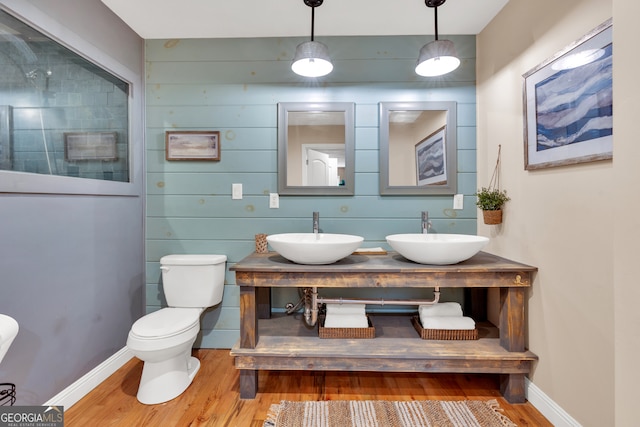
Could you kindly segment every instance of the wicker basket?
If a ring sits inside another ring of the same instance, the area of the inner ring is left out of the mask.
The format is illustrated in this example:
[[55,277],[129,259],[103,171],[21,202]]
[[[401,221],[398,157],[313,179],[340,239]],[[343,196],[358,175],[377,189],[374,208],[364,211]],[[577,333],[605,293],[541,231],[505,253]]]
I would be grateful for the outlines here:
[[427,340],[478,340],[478,332],[477,328],[472,330],[458,330],[436,329],[424,329],[421,324],[420,320],[418,316],[413,316],[411,320],[416,330],[422,339]]
[[490,225],[500,224],[502,223],[502,219],[503,213],[501,209],[497,209],[499,210],[483,210],[483,213],[484,223]]
[[324,328],[324,317],[319,318],[319,337],[329,339],[370,339],[375,338],[375,329],[369,317],[367,316],[369,327],[365,328]]

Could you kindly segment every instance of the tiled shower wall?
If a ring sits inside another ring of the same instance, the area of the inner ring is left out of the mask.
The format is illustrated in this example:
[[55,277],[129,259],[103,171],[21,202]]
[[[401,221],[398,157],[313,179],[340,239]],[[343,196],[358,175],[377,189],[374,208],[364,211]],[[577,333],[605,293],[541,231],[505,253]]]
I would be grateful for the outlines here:
[[[40,41],[32,42],[28,45],[34,59],[30,61],[15,53],[12,44],[4,43],[0,51],[0,67],[3,71],[0,82],[0,169],[22,172],[68,176],[129,182],[129,128],[128,89],[126,84],[53,41],[40,38]],[[74,161],[65,159],[65,132],[116,132],[117,160],[86,160]]]

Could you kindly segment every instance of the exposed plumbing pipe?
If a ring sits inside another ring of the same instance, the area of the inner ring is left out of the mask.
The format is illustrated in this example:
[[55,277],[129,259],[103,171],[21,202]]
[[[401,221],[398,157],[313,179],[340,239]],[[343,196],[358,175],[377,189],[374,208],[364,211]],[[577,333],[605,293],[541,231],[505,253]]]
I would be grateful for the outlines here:
[[434,300],[425,301],[423,300],[407,299],[409,300],[395,299],[388,300],[382,299],[355,299],[333,298],[328,298],[318,297],[316,301],[320,304],[326,303],[337,304],[375,304],[384,306],[385,305],[417,305],[434,304],[438,302],[439,298],[439,291],[436,291]]
[[316,325],[318,316],[317,287],[305,289],[305,296],[310,294],[311,298],[305,298],[305,310],[304,315],[305,321],[307,325],[312,327]]
[[388,300],[382,299],[335,298],[326,298],[318,296],[317,287],[309,288],[305,288],[305,308],[304,315],[305,321],[308,326],[315,326],[318,318],[318,305],[323,303],[346,304],[362,304],[391,305],[431,305],[439,303],[440,291],[437,285],[434,290],[434,300],[404,299],[392,299]]

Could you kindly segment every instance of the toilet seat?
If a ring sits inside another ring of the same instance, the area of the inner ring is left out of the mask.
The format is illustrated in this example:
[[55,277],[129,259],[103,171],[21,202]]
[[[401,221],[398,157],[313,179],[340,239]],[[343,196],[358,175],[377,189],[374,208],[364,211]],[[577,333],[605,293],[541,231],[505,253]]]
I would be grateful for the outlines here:
[[204,309],[198,308],[182,308],[168,307],[146,315],[136,321],[133,325],[130,333],[134,335],[137,339],[148,340],[169,338],[183,333],[195,327],[199,328],[200,315]]
[[199,317],[203,310],[199,308],[165,308],[149,314],[136,321],[130,330],[127,341],[127,345],[132,351],[137,352],[138,358],[143,353],[147,353],[147,361],[152,357],[150,351],[157,356],[170,349],[178,349],[187,343],[190,348],[200,331]]

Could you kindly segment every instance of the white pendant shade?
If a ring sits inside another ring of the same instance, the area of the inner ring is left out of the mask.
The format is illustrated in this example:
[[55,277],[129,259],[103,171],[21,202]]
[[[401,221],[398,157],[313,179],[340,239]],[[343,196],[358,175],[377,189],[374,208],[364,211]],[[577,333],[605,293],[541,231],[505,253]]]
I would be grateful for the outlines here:
[[327,46],[320,42],[314,41],[302,42],[297,47],[291,68],[296,74],[307,77],[320,77],[328,74],[333,70],[333,66],[330,60]]
[[457,68],[460,64],[453,42],[449,40],[435,40],[423,46],[420,52],[415,71],[419,75],[429,77],[438,76],[449,73]]

